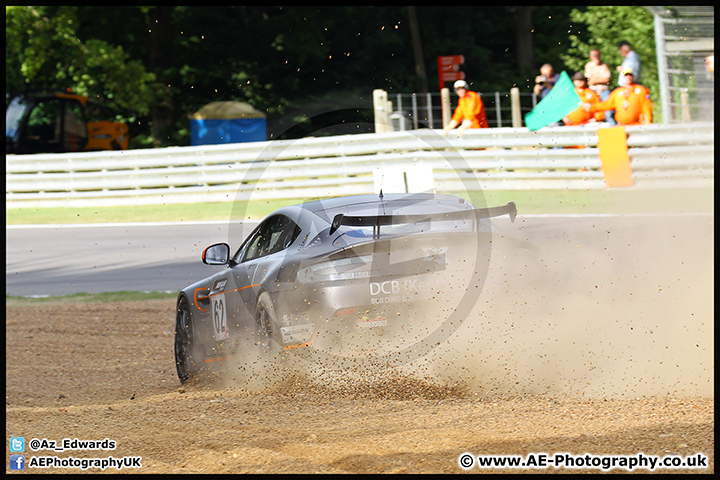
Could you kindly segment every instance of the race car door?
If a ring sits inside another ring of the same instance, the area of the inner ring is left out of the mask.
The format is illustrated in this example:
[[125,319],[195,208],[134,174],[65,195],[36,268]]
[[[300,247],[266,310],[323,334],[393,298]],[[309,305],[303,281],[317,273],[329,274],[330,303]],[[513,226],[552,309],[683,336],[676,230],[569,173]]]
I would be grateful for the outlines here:
[[233,295],[228,298],[228,306],[231,310],[235,326],[241,329],[245,327],[254,328],[255,314],[259,295],[262,290],[263,282],[275,265],[283,259],[282,251],[293,242],[301,230],[291,219],[283,215],[275,215],[262,222],[248,238],[233,259],[238,264],[231,269],[231,275]]

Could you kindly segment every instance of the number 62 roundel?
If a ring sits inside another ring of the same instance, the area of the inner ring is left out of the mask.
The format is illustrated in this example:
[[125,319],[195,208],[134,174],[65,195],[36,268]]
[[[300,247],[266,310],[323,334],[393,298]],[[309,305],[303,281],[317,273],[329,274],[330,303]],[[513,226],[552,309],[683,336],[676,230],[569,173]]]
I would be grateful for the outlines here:
[[225,294],[220,294],[212,297],[212,315],[215,337],[216,341],[225,340],[229,338],[229,330],[227,324],[227,317],[225,299]]

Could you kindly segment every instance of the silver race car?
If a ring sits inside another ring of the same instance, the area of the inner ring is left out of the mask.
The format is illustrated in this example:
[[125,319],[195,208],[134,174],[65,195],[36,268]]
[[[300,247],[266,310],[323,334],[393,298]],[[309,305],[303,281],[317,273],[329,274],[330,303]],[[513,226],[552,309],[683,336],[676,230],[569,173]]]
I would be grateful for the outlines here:
[[461,306],[476,302],[489,259],[491,226],[488,217],[507,215],[515,221],[515,203],[489,208],[477,208],[459,196],[434,194],[379,194],[320,200],[282,208],[265,218],[233,254],[227,242],[211,245],[203,251],[202,262],[227,268],[183,289],[178,295],[174,350],[179,379],[182,383],[211,363],[251,352],[271,360],[286,355],[358,357],[392,355],[400,351],[420,351],[419,343],[434,344],[447,337],[467,313]]

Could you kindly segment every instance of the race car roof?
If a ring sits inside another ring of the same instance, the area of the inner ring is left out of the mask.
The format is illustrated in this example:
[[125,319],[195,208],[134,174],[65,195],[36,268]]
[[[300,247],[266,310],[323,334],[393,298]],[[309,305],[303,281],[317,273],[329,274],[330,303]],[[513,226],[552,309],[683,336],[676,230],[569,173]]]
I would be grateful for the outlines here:
[[378,195],[371,194],[330,198],[305,203],[297,206],[314,213],[321,218],[329,222],[339,213],[358,215],[398,214],[435,213],[470,209],[474,207],[470,203],[459,197],[453,195],[420,193],[418,194],[384,194],[382,198]]

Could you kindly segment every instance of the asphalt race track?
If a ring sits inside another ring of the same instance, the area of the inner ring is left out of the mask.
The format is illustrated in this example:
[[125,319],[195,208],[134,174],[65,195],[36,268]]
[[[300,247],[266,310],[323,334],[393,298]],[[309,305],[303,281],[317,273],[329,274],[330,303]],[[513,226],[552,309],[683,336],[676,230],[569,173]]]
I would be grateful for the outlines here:
[[[228,242],[229,231],[246,235],[258,222],[247,222],[241,225],[226,223],[147,224],[121,224],[13,227],[6,227],[6,294],[26,296],[41,295],[61,295],[125,291],[175,291],[214,272],[215,267],[204,265],[200,260],[203,249],[213,243]],[[230,246],[237,247],[241,243],[234,238]]]
[[[214,268],[201,263],[200,256],[204,248],[215,242],[228,242],[234,250],[241,243],[239,238],[228,239],[229,231],[244,237],[257,223],[249,222],[241,226],[211,222],[213,223],[88,225],[82,226],[8,226],[6,230],[6,294],[23,296],[126,291],[175,291],[212,273]],[[603,251],[637,252],[636,262],[643,262],[644,246],[637,241],[674,239],[681,248],[672,254],[682,258],[687,242],[712,242],[714,214],[678,214],[672,215],[648,214],[563,216],[559,215],[524,215],[520,214],[515,225],[504,219],[492,220],[499,238],[514,239],[551,263],[570,262],[568,244],[579,252],[596,251],[600,244]],[[604,265],[612,270],[624,267],[606,255],[595,264],[598,268]],[[517,247],[519,243],[496,241],[494,255],[505,255],[496,248]],[[647,239],[649,228],[660,237]],[[623,245],[624,239],[639,240]]]

